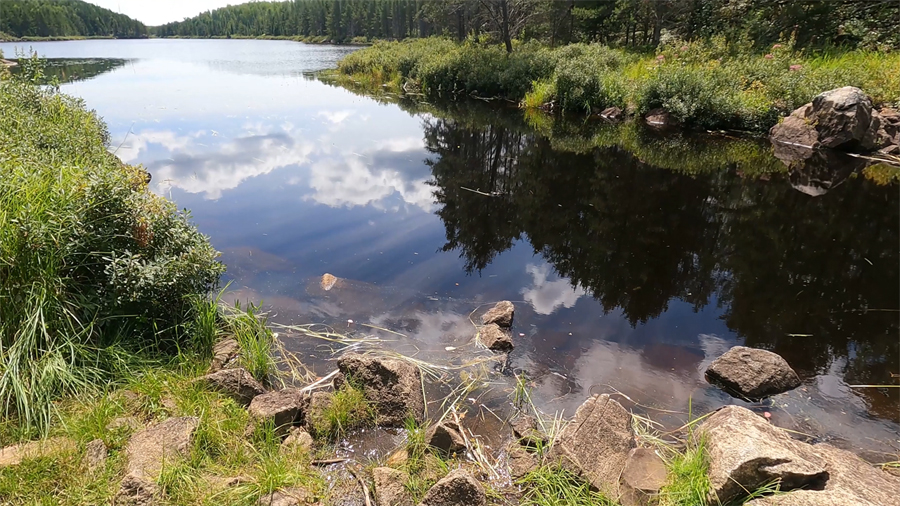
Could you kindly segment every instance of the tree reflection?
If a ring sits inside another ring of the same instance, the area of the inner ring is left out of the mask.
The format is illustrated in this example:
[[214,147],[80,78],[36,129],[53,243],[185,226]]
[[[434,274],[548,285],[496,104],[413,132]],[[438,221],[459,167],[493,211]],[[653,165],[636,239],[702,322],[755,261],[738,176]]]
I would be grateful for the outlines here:
[[[887,383],[899,355],[897,312],[863,312],[868,309],[895,310],[900,306],[899,201],[896,187],[879,186],[835,167],[843,183],[815,197],[792,188],[788,172],[745,179],[753,164],[709,157],[715,146],[698,148],[704,155],[693,167],[691,153],[681,153],[679,170],[651,165],[634,153],[659,153],[673,146],[665,137],[648,136],[639,149],[625,149],[607,140],[592,147],[567,150],[558,147],[577,144],[543,136],[525,127],[430,117],[424,121],[426,148],[431,152],[432,182],[446,231],[445,250],[459,250],[469,272],[480,271],[522,237],[558,271],[600,301],[606,311],[621,310],[632,325],[660,316],[674,299],[689,302],[697,310],[715,301],[723,307],[725,323],[751,346],[772,349],[789,358],[802,375],[817,374],[832,364],[835,356],[851,358],[845,372],[849,381]],[[759,161],[761,148],[729,145],[724,152],[751,153]]]

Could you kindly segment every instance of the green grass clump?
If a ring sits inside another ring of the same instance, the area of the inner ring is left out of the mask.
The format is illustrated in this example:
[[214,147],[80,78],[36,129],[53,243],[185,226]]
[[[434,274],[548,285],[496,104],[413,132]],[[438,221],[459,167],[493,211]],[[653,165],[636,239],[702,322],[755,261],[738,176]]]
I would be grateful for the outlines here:
[[18,418],[20,427],[45,431],[53,414],[52,402],[61,395],[88,390],[113,381],[134,365],[136,356],[145,352],[174,350],[190,341],[184,325],[191,315],[191,295],[204,294],[216,285],[223,269],[211,244],[172,203],[148,191],[142,169],[125,165],[107,151],[108,134],[105,125],[77,99],[61,94],[52,87],[34,87],[40,69],[28,64],[15,80],[8,76],[0,82],[0,223],[0,416]]
[[708,504],[708,499],[711,487],[708,475],[708,462],[705,450],[705,441],[701,438],[691,444],[682,452],[676,452],[671,454],[666,463],[668,468],[668,483],[660,490],[660,506],[702,506]]
[[233,308],[224,308],[228,317],[225,322],[225,332],[233,336],[240,346],[240,364],[255,378],[265,384],[269,383],[269,374],[273,372],[275,365],[272,350],[274,343],[274,335],[267,325],[267,318],[265,314],[259,312],[260,307],[250,303],[243,310],[240,303],[236,302]]
[[419,503],[431,487],[449,472],[449,464],[435,452],[430,452],[426,439],[427,429],[416,421],[413,417],[405,419],[404,426],[406,434],[406,442],[405,446],[406,458],[401,467],[408,477],[404,485],[415,503]]
[[524,491],[520,504],[524,506],[615,506],[618,504],[599,492],[591,489],[590,484],[578,478],[568,471],[554,466],[541,466],[518,480],[517,484],[523,487]]
[[319,412],[314,413],[310,422],[311,428],[311,435],[316,438],[332,441],[343,438],[350,430],[375,424],[376,413],[373,406],[366,398],[363,390],[355,386],[348,380],[333,394],[330,404]]

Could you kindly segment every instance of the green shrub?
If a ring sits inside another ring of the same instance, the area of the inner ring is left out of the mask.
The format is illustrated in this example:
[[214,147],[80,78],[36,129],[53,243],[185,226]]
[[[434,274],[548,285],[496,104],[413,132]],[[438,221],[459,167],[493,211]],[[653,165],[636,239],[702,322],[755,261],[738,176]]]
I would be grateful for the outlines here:
[[107,150],[108,133],[104,124],[77,99],[59,93],[52,87],[40,88],[29,83],[7,78],[0,82],[0,220],[0,399],[4,416],[17,416],[25,427],[46,428],[52,412],[52,400],[60,394],[80,390],[106,380],[128,365],[126,349],[167,349],[183,340],[183,325],[191,310],[190,295],[204,294],[217,284],[223,268],[216,260],[218,253],[172,203],[147,191],[143,169],[124,165]]

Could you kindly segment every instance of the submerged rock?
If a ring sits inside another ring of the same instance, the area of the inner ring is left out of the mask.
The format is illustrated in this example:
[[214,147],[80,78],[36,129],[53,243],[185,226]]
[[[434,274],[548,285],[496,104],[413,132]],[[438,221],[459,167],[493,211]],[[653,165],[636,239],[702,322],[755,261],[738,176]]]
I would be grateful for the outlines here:
[[457,469],[439,481],[428,491],[419,506],[484,506],[487,502],[483,486],[465,470]]
[[464,438],[461,432],[462,428],[454,422],[446,421],[435,425],[428,430],[425,437],[428,445],[432,448],[437,450],[443,454],[448,455],[464,450],[466,446]]
[[801,384],[799,377],[781,356],[768,351],[740,346],[735,346],[712,362],[705,374],[708,381],[721,387],[730,393],[747,399],[756,400],[790,390],[797,387]]
[[195,417],[180,417],[168,419],[134,434],[128,443],[126,449],[127,459],[126,472],[135,476],[153,479],[158,475],[165,463],[170,463],[174,459],[187,455],[190,450],[193,435],[199,424],[199,419]]
[[510,333],[504,330],[494,322],[481,327],[478,332],[478,340],[485,346],[492,351],[501,352],[506,352],[511,351],[514,347]]
[[900,478],[888,474],[874,467],[850,452],[838,449],[826,444],[811,446],[812,451],[825,462],[828,478],[823,490],[796,490],[791,492],[753,500],[745,504],[749,506],[879,506],[900,504]]
[[629,453],[635,446],[631,415],[616,401],[604,394],[589,398],[577,410],[573,421],[567,424],[550,449],[545,459],[545,464],[557,464],[588,481],[594,487],[609,496],[614,497],[618,496],[618,483],[628,458]]
[[378,506],[413,506],[413,501],[405,486],[408,479],[407,473],[387,467],[378,467],[373,470],[374,491],[376,502]]
[[812,451],[812,446],[792,439],[785,433],[748,409],[737,406],[726,406],[713,414],[700,425],[700,433],[705,439],[709,465],[708,473],[711,485],[710,504],[718,500],[724,504],[779,479],[781,490],[791,490],[802,487],[810,489],[822,488],[829,475],[825,461]]
[[254,398],[265,393],[265,389],[249,372],[242,368],[232,368],[230,369],[223,369],[218,371],[201,377],[195,380],[199,383],[206,385],[209,389],[220,392],[239,403],[245,406],[249,405]]
[[297,388],[287,388],[277,391],[270,392],[254,397],[249,406],[248,412],[255,423],[266,422],[272,422],[277,433],[283,436],[287,434],[290,428],[301,417],[301,409],[306,407],[309,398]]
[[481,317],[483,325],[495,324],[504,328],[509,328],[512,324],[514,316],[514,306],[512,302],[508,301],[501,301],[496,304]]
[[791,144],[797,144],[815,149],[820,147],[854,151],[869,151],[877,149],[889,142],[882,125],[883,121],[880,114],[873,107],[871,99],[859,88],[848,86],[825,92],[815,97],[812,102],[804,105],[794,111],[780,123],[770,129],[770,136],[773,141]]
[[664,461],[652,450],[645,448],[633,448],[629,454],[621,477],[620,500],[623,506],[645,506],[653,504],[661,488],[666,484],[667,472]]
[[415,365],[400,359],[377,358],[358,354],[345,354],[338,362],[339,374],[334,381],[335,388],[339,388],[345,382],[347,377],[353,378],[354,385],[362,388],[366,399],[374,405],[379,425],[399,428],[409,416],[420,422],[422,421],[425,403],[423,398],[421,373]]

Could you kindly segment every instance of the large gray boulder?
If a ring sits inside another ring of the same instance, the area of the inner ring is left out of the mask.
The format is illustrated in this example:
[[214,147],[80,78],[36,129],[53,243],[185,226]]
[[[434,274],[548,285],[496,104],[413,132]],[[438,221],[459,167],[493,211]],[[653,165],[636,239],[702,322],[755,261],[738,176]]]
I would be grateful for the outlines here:
[[882,120],[880,114],[875,110],[869,97],[861,89],[849,86],[825,92],[815,97],[812,102],[799,108],[769,131],[772,141],[806,146],[814,149],[821,147],[855,151],[870,151],[878,148],[887,141],[883,136]]
[[587,480],[594,487],[611,497],[617,497],[619,479],[627,461],[629,453],[635,446],[631,415],[616,401],[605,394],[588,398],[577,410],[574,419],[568,423],[554,442],[545,458],[545,464],[558,465]]
[[419,506],[485,506],[487,501],[483,486],[465,470],[457,469],[439,481],[428,491]]
[[378,467],[373,470],[374,491],[376,502],[379,506],[412,506],[413,502],[411,497],[405,486],[408,476],[405,472],[387,467]]
[[813,445],[811,450],[825,461],[825,467],[828,473],[828,480],[823,490],[796,490],[788,493],[761,498],[748,502],[747,506],[881,506],[900,504],[900,478],[888,474],[862,460],[850,452],[838,449],[826,444]]
[[822,487],[829,476],[825,460],[815,454],[810,445],[791,439],[785,432],[770,424],[762,417],[745,408],[731,405],[723,408],[713,414],[700,425],[700,435],[705,438],[709,467],[709,477],[711,485],[710,504],[727,503],[776,480],[780,480],[781,490],[791,490],[803,487],[813,489]]
[[422,421],[425,404],[423,395],[421,374],[418,367],[404,360],[372,357],[359,354],[346,354],[338,362],[339,373],[334,380],[335,388],[340,388],[342,384],[350,378],[354,385],[362,389],[367,400],[374,405],[377,415],[377,421],[380,426],[401,427],[410,415],[418,421]]
[[249,372],[242,368],[231,368],[229,369],[222,369],[199,378],[195,381],[206,386],[207,388],[222,393],[240,404],[245,406],[249,405],[254,398],[265,393],[265,389]]
[[142,478],[155,479],[165,464],[169,465],[174,460],[185,457],[190,452],[193,435],[199,424],[199,419],[195,417],[179,417],[168,419],[134,434],[129,441],[126,447],[127,462],[126,467],[126,473]]
[[705,374],[707,381],[721,387],[733,395],[752,400],[756,400],[797,388],[801,383],[799,377],[781,356],[768,351],[740,346],[735,346],[712,362]]
[[270,392],[254,397],[249,406],[248,412],[255,423],[266,422],[271,422],[275,428],[277,433],[283,436],[287,434],[289,430],[301,417],[301,412],[305,410],[309,401],[308,396],[298,389],[292,388],[288,388],[277,391]]
[[501,301],[496,304],[482,316],[482,325],[496,324],[501,327],[505,328],[509,328],[512,324],[514,316],[514,306],[512,302],[508,301]]

